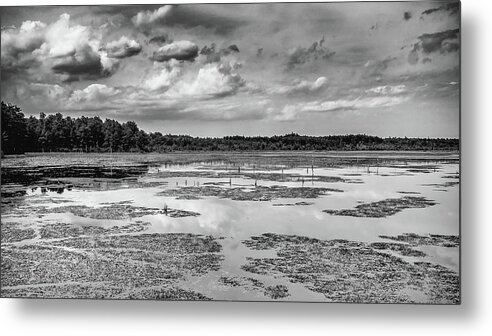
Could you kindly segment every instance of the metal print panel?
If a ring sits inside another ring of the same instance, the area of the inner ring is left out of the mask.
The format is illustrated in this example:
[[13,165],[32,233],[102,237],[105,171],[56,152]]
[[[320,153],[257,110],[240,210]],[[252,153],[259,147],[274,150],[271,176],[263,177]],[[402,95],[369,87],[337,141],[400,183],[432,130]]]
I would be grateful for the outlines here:
[[460,304],[460,152],[460,4],[456,2],[416,2],[296,3],[1,7],[1,60],[1,297],[167,300],[205,300]]

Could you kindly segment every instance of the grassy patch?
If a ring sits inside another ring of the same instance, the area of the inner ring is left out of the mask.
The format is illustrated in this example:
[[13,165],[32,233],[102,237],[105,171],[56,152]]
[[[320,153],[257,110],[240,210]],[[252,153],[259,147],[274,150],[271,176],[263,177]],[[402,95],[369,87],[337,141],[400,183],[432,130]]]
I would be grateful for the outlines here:
[[188,290],[183,289],[178,287],[172,287],[170,288],[146,289],[133,293],[128,296],[129,299],[159,300],[174,301],[208,301],[212,299],[200,293],[194,291]]
[[195,212],[168,208],[167,210],[155,208],[138,207],[127,204],[115,203],[115,204],[98,207],[89,207],[84,205],[70,206],[66,206],[51,208],[44,208],[39,212],[44,213],[62,213],[69,212],[77,216],[95,219],[124,219],[142,217],[148,215],[154,215],[163,214],[173,218],[178,217],[197,216],[200,214]]
[[406,195],[418,195],[422,194],[420,192],[406,191],[398,191],[399,194]]
[[[252,237],[242,243],[253,249],[263,250],[268,249],[275,250],[278,258],[248,258],[248,263],[242,266],[243,270],[257,274],[266,274],[270,276],[286,278],[293,283],[300,283],[310,290],[323,294],[328,301],[336,302],[409,303],[414,302],[437,303],[450,303],[455,304],[459,302],[459,278],[458,274],[442,266],[421,262],[411,263],[390,253],[381,252],[376,246],[365,243],[342,240],[321,240],[298,236],[271,234]],[[414,297],[410,292],[418,292],[418,296]],[[399,247],[396,252],[402,251]]]
[[458,185],[461,183],[458,181],[449,181],[442,183],[426,184],[422,184],[422,186],[434,187],[439,188],[446,188],[451,187],[457,185]]
[[[47,297],[147,298],[164,299],[173,297],[179,299],[189,299],[189,295],[179,289],[179,282],[189,276],[198,276],[220,269],[221,255],[221,246],[213,237],[189,234],[144,234],[138,235],[102,236],[68,238],[18,246],[8,245],[2,246],[1,282],[2,296],[29,296],[36,295]],[[150,286],[158,291],[146,291]],[[195,294],[196,299],[206,299]]]
[[184,197],[188,198],[197,199],[203,197],[210,197],[210,196],[229,199],[239,201],[269,201],[280,198],[316,198],[329,192],[343,192],[342,190],[329,188],[294,187],[276,186],[266,187],[268,186],[258,186],[254,189],[232,188],[225,188],[206,185],[208,186],[196,187],[185,187],[177,189],[170,189],[162,191],[156,195],[160,196],[175,197],[179,199]]
[[290,296],[288,289],[285,285],[281,285],[267,286],[262,282],[256,279],[249,277],[219,277],[219,283],[231,287],[240,287],[252,291],[261,291],[265,296],[275,300],[283,298]]
[[85,236],[91,236],[105,234],[124,234],[141,232],[147,229],[150,225],[150,223],[138,222],[133,223],[121,226],[114,226],[109,228],[105,228],[97,226],[85,226],[63,223],[46,224],[39,229],[39,232],[41,239],[52,239]]
[[34,229],[30,228],[25,229],[20,227],[19,228],[20,224],[16,223],[7,223],[1,222],[1,243],[8,243],[17,242],[21,241],[35,238],[36,234]]
[[435,205],[436,203],[423,197],[412,197],[409,196],[396,199],[388,199],[376,202],[359,204],[353,209],[331,210],[323,210],[323,212],[333,215],[357,217],[368,217],[379,218],[391,216],[405,209],[414,208],[424,208]]
[[397,241],[406,243],[412,246],[417,246],[428,245],[446,247],[460,247],[460,237],[455,235],[442,235],[432,234],[424,236],[411,233],[404,233],[406,234],[395,236],[391,236],[381,235],[378,237],[385,239]]
[[407,244],[399,243],[376,242],[369,244],[370,247],[375,249],[377,250],[381,250],[394,251],[404,256],[419,257],[425,257],[426,255],[424,252],[410,248]]
[[302,202],[288,203],[282,203],[272,204],[272,206],[306,206],[315,204],[312,202],[307,202],[301,201]]

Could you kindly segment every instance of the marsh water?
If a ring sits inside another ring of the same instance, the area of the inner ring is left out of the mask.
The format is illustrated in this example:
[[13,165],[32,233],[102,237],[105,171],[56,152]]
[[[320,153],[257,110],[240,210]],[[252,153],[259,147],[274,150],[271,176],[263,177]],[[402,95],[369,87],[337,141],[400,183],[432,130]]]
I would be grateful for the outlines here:
[[[290,279],[266,274],[253,274],[240,267],[252,258],[276,258],[275,250],[257,250],[248,248],[242,241],[267,233],[301,236],[323,240],[341,239],[368,243],[386,241],[382,236],[396,236],[409,233],[420,235],[459,235],[459,185],[445,182],[459,182],[459,165],[456,155],[446,155],[442,158],[419,156],[407,160],[403,152],[382,161],[379,155],[365,161],[354,155],[343,158],[327,153],[322,161],[316,156],[304,155],[293,161],[296,154],[284,154],[284,159],[273,160],[268,156],[256,155],[250,160],[243,157],[240,162],[232,160],[227,155],[211,158],[190,155],[185,162],[176,163],[165,158],[170,155],[155,156],[142,173],[126,178],[83,177],[84,187],[77,183],[82,177],[65,177],[64,183],[72,182],[69,188],[42,188],[39,182],[15,185],[25,191],[18,201],[8,205],[9,211],[2,211],[2,224],[13,223],[23,228],[32,228],[36,231],[50,223],[66,223],[76,227],[122,227],[133,222],[148,223],[143,233],[188,233],[212,236],[220,243],[222,258],[219,269],[199,275],[188,275],[179,280],[180,288],[195,291],[215,300],[268,300],[262,291],[248,289],[243,286],[225,286],[218,280],[224,277],[257,279],[267,286],[285,285],[290,295],[283,300],[306,301],[323,301],[324,295]],[[199,214],[195,216],[172,217],[163,212],[131,218],[97,219],[68,212],[49,212],[62,204],[98,208],[112,204],[130,204],[135,207],[159,209],[178,209]],[[406,196],[417,196],[436,202],[432,207],[408,208],[391,215],[378,217],[364,217],[333,215],[322,210],[353,209],[359,205],[390,199],[399,199]],[[454,272],[459,272],[459,247],[420,245],[414,248],[425,253],[424,257],[400,256],[406,260],[418,260],[440,265]],[[261,188],[276,186],[311,190],[315,188],[328,188],[316,197],[289,198],[284,196],[261,199],[248,199],[247,194]],[[243,198],[226,197],[199,193],[205,187],[221,188],[242,192]],[[194,191],[192,197],[180,197],[168,192],[187,188]],[[29,239],[18,241],[13,244],[35,244],[43,239],[36,235]],[[2,160],[3,166],[14,167],[23,159]],[[42,205],[45,210],[43,214],[27,211],[19,212],[15,209],[27,210]],[[40,160],[29,158],[29,165],[39,167]],[[111,157],[103,164],[111,170]],[[125,155],[116,160],[125,161]]]

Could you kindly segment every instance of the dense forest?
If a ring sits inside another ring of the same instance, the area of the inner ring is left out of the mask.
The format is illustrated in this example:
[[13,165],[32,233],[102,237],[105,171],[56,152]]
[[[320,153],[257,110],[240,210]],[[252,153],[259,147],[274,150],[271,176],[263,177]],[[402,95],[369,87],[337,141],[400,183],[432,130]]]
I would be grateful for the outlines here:
[[2,153],[9,154],[31,152],[47,152],[51,151],[62,152],[76,151],[93,152],[158,152],[181,151],[252,151],[265,150],[269,151],[278,150],[459,150],[459,139],[427,138],[400,138],[392,137],[386,138],[364,135],[306,136],[293,133],[285,135],[268,137],[264,136],[247,137],[243,136],[229,136],[221,138],[207,138],[193,137],[186,135],[166,135],[159,132],[148,133],[139,129],[136,123],[132,121],[121,123],[111,119],[102,120],[98,117],[81,117],[77,118],[65,117],[59,113],[47,115],[41,112],[39,118],[33,116],[25,117],[18,106],[1,102],[1,143]]

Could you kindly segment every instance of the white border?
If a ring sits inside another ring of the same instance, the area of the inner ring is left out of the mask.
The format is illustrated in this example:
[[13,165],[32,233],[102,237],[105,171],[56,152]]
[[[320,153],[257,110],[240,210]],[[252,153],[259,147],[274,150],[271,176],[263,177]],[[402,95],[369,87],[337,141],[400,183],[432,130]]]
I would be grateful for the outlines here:
[[[491,256],[492,222],[488,211],[491,205],[491,191],[492,145],[490,137],[492,133],[492,110],[485,110],[490,105],[492,37],[491,1],[463,0],[462,5],[462,233],[463,302],[461,306],[438,306],[386,305],[238,303],[215,302],[211,303],[112,301],[70,300],[24,300],[0,299],[0,330],[5,335],[152,335],[156,334],[171,335],[193,334],[198,335],[243,335],[254,336],[258,334],[281,335],[387,335],[490,335],[492,330],[492,289]],[[136,1],[109,0],[63,1],[1,1],[0,5],[53,4],[107,4],[136,3]],[[142,3],[164,3],[160,1],[146,0]],[[216,2],[235,2],[231,1],[211,1]]]

